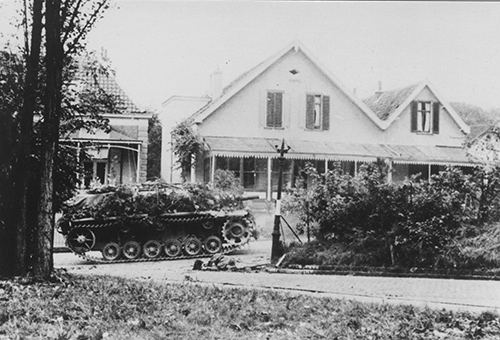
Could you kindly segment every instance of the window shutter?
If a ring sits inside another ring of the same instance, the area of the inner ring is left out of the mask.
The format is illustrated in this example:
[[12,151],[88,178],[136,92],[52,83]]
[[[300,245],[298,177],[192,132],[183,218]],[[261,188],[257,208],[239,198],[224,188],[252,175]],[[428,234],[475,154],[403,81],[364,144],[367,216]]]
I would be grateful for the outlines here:
[[418,103],[417,101],[413,101],[411,104],[411,132],[416,132],[417,130],[417,121],[418,107]]
[[329,130],[330,116],[330,100],[329,96],[323,96],[322,99],[322,111],[323,109],[322,116],[322,126],[323,130]]
[[275,110],[274,107],[274,94],[271,92],[267,92],[267,101],[266,126],[268,127],[272,127],[273,125],[275,120],[274,115]]
[[439,132],[439,127],[440,103],[438,102],[434,102],[433,105],[433,114],[432,112],[433,118],[433,133],[438,134]]
[[314,127],[314,96],[312,95],[306,95],[306,128],[309,129],[313,129]]
[[274,127],[282,127],[283,123],[283,94],[280,92],[274,93],[275,97],[275,102],[274,111],[275,109],[274,116]]

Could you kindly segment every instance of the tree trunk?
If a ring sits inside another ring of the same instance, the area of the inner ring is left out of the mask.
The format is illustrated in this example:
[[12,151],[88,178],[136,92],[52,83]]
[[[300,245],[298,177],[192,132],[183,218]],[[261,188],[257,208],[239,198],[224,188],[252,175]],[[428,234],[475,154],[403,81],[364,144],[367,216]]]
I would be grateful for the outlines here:
[[63,58],[63,50],[61,40],[61,19],[60,15],[61,5],[61,0],[46,0],[46,72],[46,91],[44,101],[45,112],[42,127],[42,139],[40,200],[38,214],[38,228],[37,228],[33,270],[36,277],[47,279],[53,270],[53,256],[52,258],[54,223],[53,198],[54,191],[53,180],[54,159],[57,151],[58,144],[61,102]]
[[16,255],[15,257],[15,229],[11,219],[12,216],[10,203],[12,195],[12,190],[11,179],[13,175],[11,170],[11,163],[13,158],[13,154],[12,150],[14,145],[15,138],[13,132],[14,119],[11,112],[0,110],[0,143],[3,147],[0,148],[0,159],[6,160],[0,163],[0,277],[8,277],[14,275]]
[[12,224],[16,226],[15,237],[13,244],[15,244],[15,266],[17,274],[25,274],[28,270],[26,239],[27,230],[35,228],[28,226],[28,214],[31,212],[27,210],[28,184],[28,179],[31,169],[30,160],[33,149],[33,118],[36,105],[40,56],[40,51],[42,36],[42,0],[34,0],[33,5],[33,21],[31,35],[31,45],[26,64],[25,84],[23,94],[23,104],[20,116],[20,130],[16,164],[14,165],[13,176],[14,188],[12,198],[12,208],[11,215],[13,219]]

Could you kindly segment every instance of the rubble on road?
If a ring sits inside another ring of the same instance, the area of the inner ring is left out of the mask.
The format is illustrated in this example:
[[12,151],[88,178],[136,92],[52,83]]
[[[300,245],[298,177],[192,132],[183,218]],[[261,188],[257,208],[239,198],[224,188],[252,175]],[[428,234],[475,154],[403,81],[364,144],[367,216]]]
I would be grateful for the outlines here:
[[196,260],[193,266],[193,270],[210,271],[235,271],[244,272],[259,271],[266,268],[270,263],[244,263],[237,259],[221,254],[215,254],[205,263],[201,260]]

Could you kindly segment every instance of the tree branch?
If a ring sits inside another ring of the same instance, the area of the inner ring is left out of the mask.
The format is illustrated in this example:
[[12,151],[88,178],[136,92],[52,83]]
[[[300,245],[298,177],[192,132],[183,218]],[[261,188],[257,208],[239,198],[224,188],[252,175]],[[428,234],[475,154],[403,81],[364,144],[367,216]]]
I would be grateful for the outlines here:
[[[81,6],[83,0],[78,0],[78,1],[73,10],[70,21],[69,21],[68,25],[65,29],[65,33],[62,42],[63,46],[65,44],[67,40],[75,25],[74,22],[79,13],[79,10]],[[69,11],[70,6],[65,10]]]
[[103,0],[97,7],[94,11],[90,16],[83,28],[80,31],[77,36],[68,47],[67,51],[64,54],[64,56],[67,56],[73,52],[81,38],[84,36],[93,25],[97,19],[102,8],[108,3],[108,0]]

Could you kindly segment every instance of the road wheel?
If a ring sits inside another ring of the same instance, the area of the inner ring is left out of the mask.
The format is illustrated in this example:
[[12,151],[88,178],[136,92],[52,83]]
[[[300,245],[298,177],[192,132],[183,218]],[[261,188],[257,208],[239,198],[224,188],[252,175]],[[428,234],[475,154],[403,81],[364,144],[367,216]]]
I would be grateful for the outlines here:
[[167,256],[171,257],[175,257],[180,255],[181,253],[182,247],[180,242],[176,239],[169,239],[164,242],[164,251]]
[[84,253],[91,250],[94,246],[96,241],[95,234],[91,230],[83,228],[75,228],[68,233],[67,240],[67,246],[72,250],[77,253]]
[[107,261],[114,261],[118,259],[120,255],[120,248],[119,244],[114,242],[110,242],[105,245],[102,250],[102,254],[103,258]]
[[135,241],[129,241],[124,244],[123,249],[123,255],[128,259],[136,259],[140,256],[141,252],[141,247],[139,243]]
[[216,236],[208,236],[204,241],[204,247],[206,252],[210,254],[214,254],[220,252],[220,251],[222,247],[222,242],[220,238]]
[[240,219],[230,220],[225,223],[222,229],[222,235],[226,242],[230,244],[238,245],[242,245],[248,242],[251,236],[251,224],[249,220],[242,218],[244,219]]
[[184,242],[183,243],[184,251],[187,255],[191,256],[195,256],[201,253],[202,249],[202,242],[197,238],[193,236],[186,238]]
[[146,258],[155,258],[159,256],[161,252],[161,243],[155,240],[149,240],[144,244],[143,248],[143,252]]

